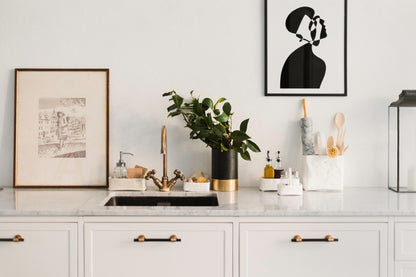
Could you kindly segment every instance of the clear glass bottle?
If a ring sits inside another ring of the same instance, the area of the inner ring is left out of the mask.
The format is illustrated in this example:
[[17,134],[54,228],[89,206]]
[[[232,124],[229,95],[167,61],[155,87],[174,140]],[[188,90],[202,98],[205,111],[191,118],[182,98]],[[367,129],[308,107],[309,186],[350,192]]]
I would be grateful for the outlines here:
[[113,178],[128,178],[128,171],[126,166],[126,162],[122,159],[124,154],[132,155],[134,154],[120,151],[120,158],[119,160],[116,164],[116,166],[113,171]]
[[274,178],[281,178],[283,177],[284,169],[283,170],[280,156],[280,151],[277,151],[276,154],[276,164],[274,170]]
[[269,154],[270,152],[271,151],[267,151],[267,154],[266,159],[267,163],[264,169],[264,178],[274,178],[274,170],[271,164],[271,160],[272,161]]

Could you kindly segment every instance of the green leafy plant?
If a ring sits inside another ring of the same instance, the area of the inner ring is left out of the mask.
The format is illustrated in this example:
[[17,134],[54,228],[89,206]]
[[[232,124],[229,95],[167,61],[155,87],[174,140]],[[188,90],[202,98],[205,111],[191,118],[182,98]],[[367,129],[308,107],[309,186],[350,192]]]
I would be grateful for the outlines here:
[[190,139],[201,139],[205,144],[213,149],[224,151],[234,150],[239,153],[242,158],[246,160],[251,160],[249,150],[256,152],[261,152],[260,148],[254,143],[246,133],[249,120],[249,118],[241,122],[239,130],[232,131],[231,121],[233,113],[231,105],[224,97],[220,98],[215,102],[209,98],[200,99],[193,96],[193,91],[190,92],[191,98],[190,102],[184,102],[184,98],[174,91],[171,91],[163,94],[163,97],[170,97],[169,101],[174,102],[167,109],[169,117],[182,116],[186,123],[185,127],[191,128]]

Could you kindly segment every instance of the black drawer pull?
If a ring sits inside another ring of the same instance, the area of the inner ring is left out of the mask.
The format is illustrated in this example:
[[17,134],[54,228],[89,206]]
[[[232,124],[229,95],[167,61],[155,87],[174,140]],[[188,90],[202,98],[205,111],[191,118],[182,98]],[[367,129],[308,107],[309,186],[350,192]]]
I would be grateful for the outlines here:
[[140,237],[134,239],[134,242],[179,242],[182,240],[179,238],[175,235],[171,235],[170,238],[147,238],[143,235],[138,236]]
[[0,242],[23,242],[24,240],[24,238],[20,235],[16,235],[12,238],[0,238]]
[[338,238],[334,238],[330,235],[325,236],[325,238],[303,238],[299,235],[295,235],[291,240],[293,242],[338,242],[339,240]]

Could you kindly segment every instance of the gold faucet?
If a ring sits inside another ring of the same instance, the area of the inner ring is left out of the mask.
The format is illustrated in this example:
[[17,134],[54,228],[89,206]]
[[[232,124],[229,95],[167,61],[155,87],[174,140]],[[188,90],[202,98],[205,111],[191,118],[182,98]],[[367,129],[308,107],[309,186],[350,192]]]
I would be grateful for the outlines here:
[[178,178],[179,179],[184,180],[184,176],[179,170],[175,169],[174,171],[175,177],[169,181],[168,179],[167,172],[167,140],[166,127],[162,125],[161,140],[161,154],[163,154],[163,173],[162,180],[160,180],[154,176],[156,174],[156,170],[154,169],[150,171],[146,174],[145,179],[148,180],[151,178],[160,191],[165,192],[169,192],[171,189],[175,184]]

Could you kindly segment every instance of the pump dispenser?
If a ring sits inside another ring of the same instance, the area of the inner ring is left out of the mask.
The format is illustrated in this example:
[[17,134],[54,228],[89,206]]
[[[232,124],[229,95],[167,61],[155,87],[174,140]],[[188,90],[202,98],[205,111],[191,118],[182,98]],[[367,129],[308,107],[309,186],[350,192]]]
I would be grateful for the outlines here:
[[126,166],[126,162],[123,159],[123,155],[133,155],[132,153],[124,152],[120,151],[120,158],[118,162],[117,161],[116,166],[113,171],[113,178],[127,178],[128,176],[128,171]]
[[271,151],[267,151],[267,154],[266,159],[267,163],[264,169],[264,178],[274,178],[274,170],[271,164],[271,160],[272,161],[269,154],[270,152]]

